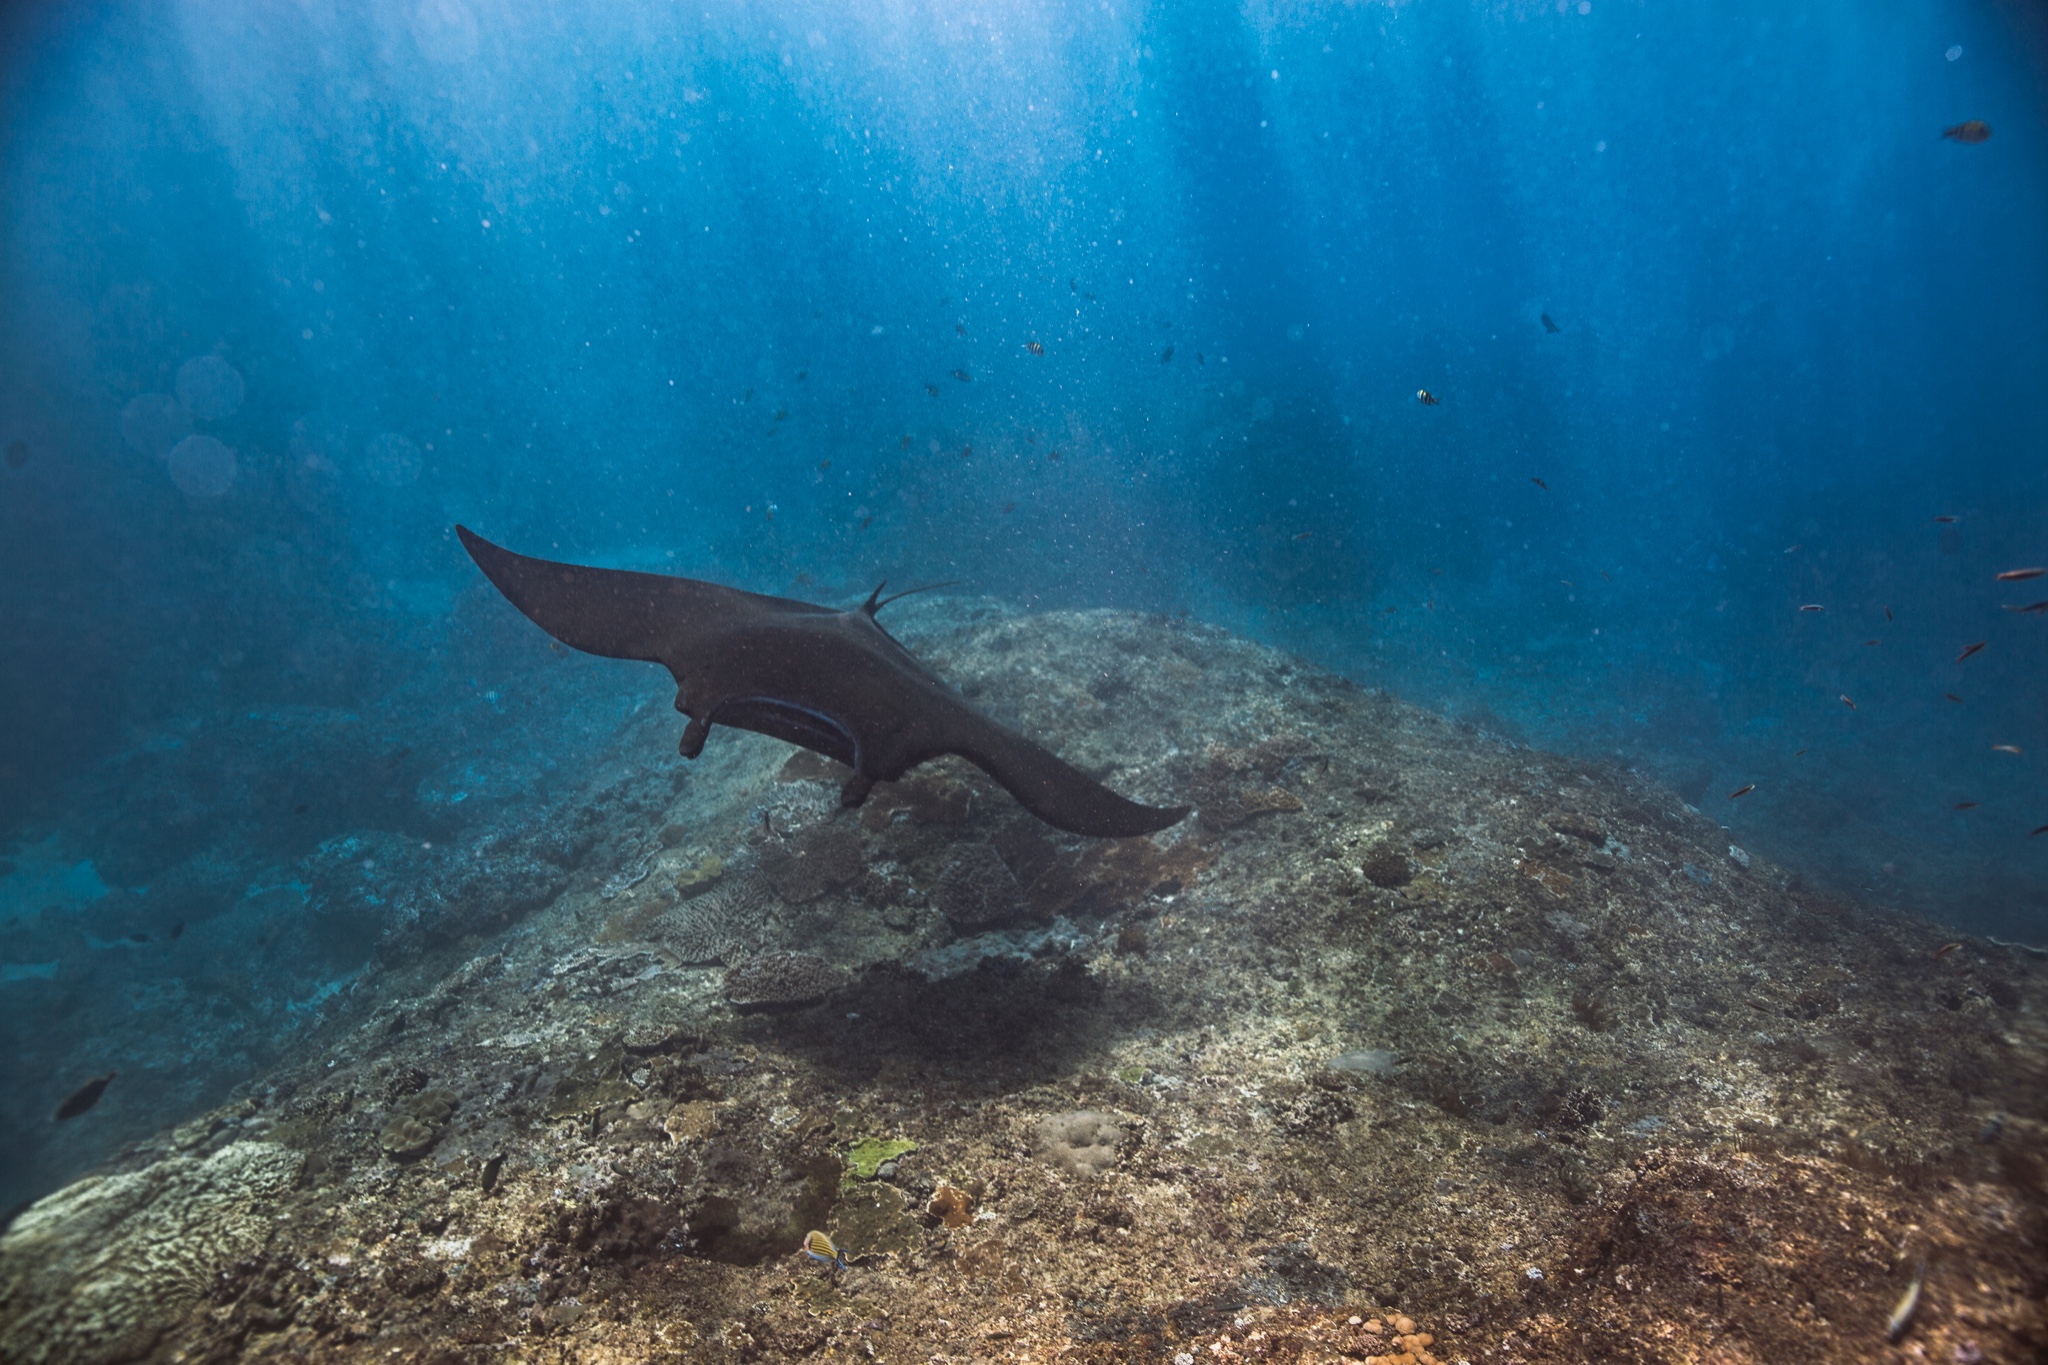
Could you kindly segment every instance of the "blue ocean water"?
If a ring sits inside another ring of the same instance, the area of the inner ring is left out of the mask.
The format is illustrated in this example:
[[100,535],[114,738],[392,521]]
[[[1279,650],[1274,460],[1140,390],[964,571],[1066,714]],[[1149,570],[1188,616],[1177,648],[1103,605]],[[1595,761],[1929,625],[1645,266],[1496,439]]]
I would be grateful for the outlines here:
[[[1816,885],[2002,936],[2048,938],[2047,675],[2048,581],[1996,577],[2048,561],[2048,20],[2028,5],[1473,3],[594,4],[171,0],[9,10],[0,142],[0,832],[10,919],[187,876],[198,918],[247,894],[205,857],[301,855],[342,830],[459,828],[472,793],[505,792],[598,744],[611,713],[572,717],[549,753],[490,747],[536,642],[483,589],[451,526],[551,558],[674,570],[829,603],[936,579],[1023,606],[1108,605],[1193,615],[1280,645],[1509,738],[1647,772]],[[232,753],[198,752],[175,801],[145,776],[219,716],[237,717]]]

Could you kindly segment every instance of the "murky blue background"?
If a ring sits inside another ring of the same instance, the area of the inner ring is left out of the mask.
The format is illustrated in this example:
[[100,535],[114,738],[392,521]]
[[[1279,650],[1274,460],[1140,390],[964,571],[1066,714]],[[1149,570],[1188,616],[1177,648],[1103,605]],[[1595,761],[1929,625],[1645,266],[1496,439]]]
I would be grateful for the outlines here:
[[[825,601],[937,578],[1027,606],[1098,604],[1193,612],[1513,737],[1648,771],[1817,884],[2003,935],[2048,938],[2048,725],[2048,615],[2001,610],[2048,598],[2048,580],[2001,585],[1994,574],[2048,559],[2048,20],[2024,3],[1174,3],[293,3],[163,2],[10,9],[0,161],[0,815],[12,918],[215,866],[194,920],[235,902],[252,862],[296,856],[344,828],[437,829],[431,763],[457,762],[513,701],[537,641],[487,591],[448,531],[458,518],[514,549],[591,562],[656,565]],[[147,765],[227,716],[237,740],[168,788]],[[1968,118],[1995,130],[1981,146],[1940,136]]]

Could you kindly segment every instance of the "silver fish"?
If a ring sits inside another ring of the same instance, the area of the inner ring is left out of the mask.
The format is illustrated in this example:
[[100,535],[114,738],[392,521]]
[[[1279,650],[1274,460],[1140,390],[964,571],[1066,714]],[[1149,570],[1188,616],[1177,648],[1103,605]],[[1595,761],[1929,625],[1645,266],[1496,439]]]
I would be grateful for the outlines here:
[[1924,1261],[1917,1270],[1914,1278],[1890,1315],[1887,1327],[1887,1340],[1895,1344],[1903,1337],[1910,1326],[1920,1304],[1925,1281],[1926,1269]]

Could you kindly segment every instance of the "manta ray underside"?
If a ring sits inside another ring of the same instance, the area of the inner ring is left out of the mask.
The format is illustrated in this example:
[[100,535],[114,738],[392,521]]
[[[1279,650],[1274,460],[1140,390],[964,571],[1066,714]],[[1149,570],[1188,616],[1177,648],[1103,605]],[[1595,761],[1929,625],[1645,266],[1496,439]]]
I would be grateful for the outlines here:
[[554,638],[585,653],[663,664],[678,683],[677,709],[690,717],[679,746],[685,759],[699,755],[713,724],[751,730],[818,752],[853,769],[841,792],[842,806],[859,806],[877,781],[893,781],[923,761],[956,754],[984,770],[1035,816],[1058,829],[1087,836],[1126,837],[1156,832],[1185,818],[1189,807],[1155,808],[1127,800],[1046,750],[976,711],[923,666],[876,622],[880,589],[859,608],[844,611],[684,578],[559,563],[508,552],[458,525],[455,531],[478,566],[512,604]]

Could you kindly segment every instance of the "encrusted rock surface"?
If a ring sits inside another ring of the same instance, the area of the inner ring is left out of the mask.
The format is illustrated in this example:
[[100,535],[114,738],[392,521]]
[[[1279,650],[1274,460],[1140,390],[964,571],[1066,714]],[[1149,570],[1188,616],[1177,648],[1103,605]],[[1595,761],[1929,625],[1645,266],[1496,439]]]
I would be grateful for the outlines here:
[[[928,598],[905,604],[900,632],[977,703],[1138,800],[1197,802],[1200,817],[1146,840],[1080,841],[1039,826],[967,764],[936,762],[852,815],[836,805],[842,772],[767,740],[721,730],[683,782],[661,762],[620,772],[549,902],[495,924],[492,894],[467,892],[433,914],[459,930],[394,933],[352,988],[359,1002],[233,1103],[137,1147],[20,1219],[0,1249],[9,1359],[112,1359],[114,1350],[205,1360],[886,1361],[1698,1361],[2039,1360],[2048,1347],[2041,1251],[2048,1229],[2048,972],[2041,961],[1916,921],[1831,901],[1639,777],[1515,747],[1207,627],[1105,611],[1034,616]],[[201,1244],[132,1328],[86,1334],[79,1287],[122,1272],[95,1248]],[[841,984],[822,1006],[743,1012],[729,996],[750,962],[803,960]],[[95,1191],[185,1188],[202,1170],[261,1170],[262,1196],[113,1198]],[[1884,1319],[1923,1259],[1928,1292],[1904,1341],[1885,1342]],[[674,720],[650,708],[624,723],[620,741],[673,750]],[[956,893],[968,866],[1006,874],[992,919]],[[807,1229],[828,1231],[852,1263],[832,1270],[798,1251]],[[391,1142],[399,1118],[433,1131],[427,1144]]]

